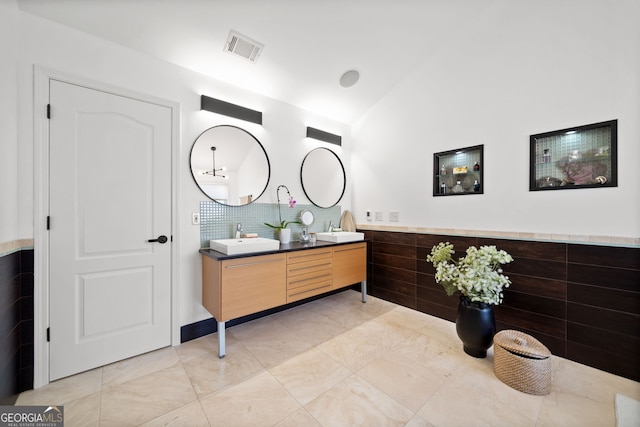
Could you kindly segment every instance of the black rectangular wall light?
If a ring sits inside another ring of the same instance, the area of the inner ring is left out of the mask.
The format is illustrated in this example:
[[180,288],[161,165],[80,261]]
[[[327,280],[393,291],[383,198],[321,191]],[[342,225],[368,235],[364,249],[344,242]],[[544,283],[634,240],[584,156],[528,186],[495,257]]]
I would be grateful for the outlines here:
[[211,112],[220,114],[262,125],[262,112],[254,110],[203,95],[201,95],[201,110],[205,110]]
[[317,129],[311,127],[307,127],[307,131],[306,136],[312,138],[341,146],[341,136],[337,135]]

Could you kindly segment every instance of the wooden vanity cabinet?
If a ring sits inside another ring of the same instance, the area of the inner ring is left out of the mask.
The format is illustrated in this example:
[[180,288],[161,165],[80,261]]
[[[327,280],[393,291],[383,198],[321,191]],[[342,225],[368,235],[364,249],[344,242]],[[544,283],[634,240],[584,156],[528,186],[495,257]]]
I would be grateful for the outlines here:
[[361,282],[362,302],[366,302],[366,241],[350,244],[332,245],[281,252],[274,254],[249,256],[238,258],[221,258],[202,251],[202,270],[203,280],[202,293],[203,305],[217,321],[218,329],[218,349],[219,357],[224,357],[226,352],[225,335],[226,321],[249,315],[345,287]]
[[240,317],[285,304],[286,300],[286,254],[276,254],[224,260],[217,260],[203,255],[203,306],[220,322]]
[[287,254],[287,303],[292,302],[333,290],[332,289],[333,277],[332,261],[333,253],[331,247],[292,252]]

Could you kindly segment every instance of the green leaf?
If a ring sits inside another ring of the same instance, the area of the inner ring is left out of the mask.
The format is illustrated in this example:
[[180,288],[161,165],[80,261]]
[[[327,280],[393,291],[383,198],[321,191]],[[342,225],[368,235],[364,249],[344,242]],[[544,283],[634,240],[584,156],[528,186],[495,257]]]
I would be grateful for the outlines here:
[[263,224],[271,228],[277,229],[281,229],[288,228],[286,227],[290,224],[301,224],[301,222],[299,221],[287,221],[283,220],[279,225],[274,225],[267,223],[265,223]]

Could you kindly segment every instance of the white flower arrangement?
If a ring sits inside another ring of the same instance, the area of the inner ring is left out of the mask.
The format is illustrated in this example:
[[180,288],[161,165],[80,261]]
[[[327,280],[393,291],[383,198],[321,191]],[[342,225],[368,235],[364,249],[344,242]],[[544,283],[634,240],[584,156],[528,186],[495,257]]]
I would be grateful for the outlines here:
[[481,246],[479,249],[473,246],[467,248],[466,255],[455,262],[452,257],[454,253],[453,244],[441,242],[432,248],[431,253],[426,260],[432,262],[436,270],[435,278],[437,283],[441,284],[449,297],[458,291],[472,301],[499,306],[503,299],[503,288],[508,287],[511,283],[508,277],[502,274],[500,266],[514,260],[505,250],[499,250],[494,246]]

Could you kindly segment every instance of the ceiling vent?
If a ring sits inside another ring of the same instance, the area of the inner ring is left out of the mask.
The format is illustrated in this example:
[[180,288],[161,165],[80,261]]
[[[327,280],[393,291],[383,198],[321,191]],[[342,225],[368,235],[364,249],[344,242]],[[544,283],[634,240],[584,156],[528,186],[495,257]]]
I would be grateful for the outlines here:
[[225,44],[224,51],[231,54],[241,57],[253,63],[255,63],[260,55],[264,47],[264,45],[232,30],[229,34],[228,38]]

